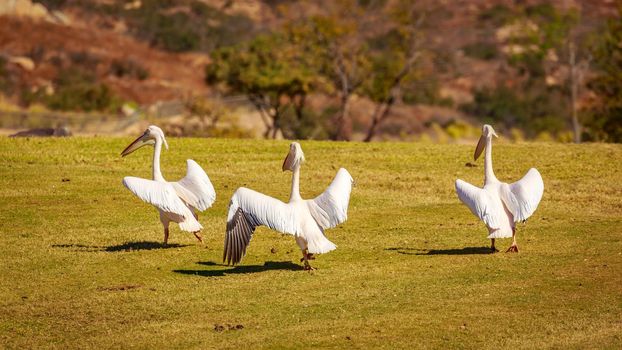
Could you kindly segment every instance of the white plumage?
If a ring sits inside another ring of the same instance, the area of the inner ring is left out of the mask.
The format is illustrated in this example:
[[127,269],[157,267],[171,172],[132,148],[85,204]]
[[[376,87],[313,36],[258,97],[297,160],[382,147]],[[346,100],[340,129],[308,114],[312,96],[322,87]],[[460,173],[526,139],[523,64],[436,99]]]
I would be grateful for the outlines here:
[[149,180],[135,177],[124,177],[123,182],[124,186],[142,200],[156,207],[160,214],[160,220],[164,227],[164,243],[167,244],[169,233],[169,222],[176,222],[182,230],[193,233],[202,242],[202,238],[199,232],[203,227],[198,221],[196,211],[204,211],[212,205],[216,198],[215,190],[204,170],[193,160],[187,159],[187,175],[178,182],[167,182],[163,177],[160,170],[160,156],[162,144],[168,148],[162,129],[152,125],[139,137],[128,146],[120,155],[125,156],[141,147],[150,144],[154,144],[153,171],[153,180]]
[[460,200],[470,209],[472,213],[485,223],[489,232],[488,238],[492,240],[491,250],[496,251],[494,239],[513,237],[513,242],[507,252],[518,252],[515,234],[515,223],[524,221],[534,213],[543,195],[544,185],[541,175],[535,168],[531,168],[521,180],[511,184],[500,182],[494,174],[492,166],[492,136],[497,136],[490,125],[484,125],[481,137],[476,148],[474,157],[475,161],[485,147],[485,183],[483,188],[479,188],[459,179],[455,183],[457,193]]
[[303,253],[303,259],[306,269],[312,269],[308,262],[309,259],[314,259],[313,254],[325,253],[333,250],[337,247],[325,237],[324,230],[338,225],[347,219],[347,212],[353,179],[346,169],[340,168],[330,186],[321,194],[312,200],[305,200],[300,197],[299,190],[299,177],[300,167],[304,159],[304,155],[299,144],[295,142],[290,145],[290,150],[283,164],[283,170],[293,170],[292,189],[289,202],[285,203],[279,200],[243,187],[236,190],[230,201],[228,213],[223,259],[229,264],[238,264],[244,256],[253,233],[257,226],[263,225],[280,232],[293,235]]
[[161,182],[133,177],[125,177],[122,184],[143,201],[153,205],[159,210],[161,214],[171,221],[177,222],[182,230],[190,232],[200,231],[202,227],[196,219],[188,206],[182,200],[171,183]]

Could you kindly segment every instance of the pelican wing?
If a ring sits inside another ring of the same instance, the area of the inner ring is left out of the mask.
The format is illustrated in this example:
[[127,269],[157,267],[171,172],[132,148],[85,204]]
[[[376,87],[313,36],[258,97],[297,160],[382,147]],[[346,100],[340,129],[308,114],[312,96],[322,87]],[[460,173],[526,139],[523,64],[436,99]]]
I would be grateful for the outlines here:
[[501,199],[512,214],[515,222],[524,221],[534,213],[542,197],[544,188],[544,184],[541,176],[537,169],[531,168],[521,180],[511,184],[503,184],[501,188]]
[[276,199],[246,188],[239,188],[232,197],[229,206],[223,256],[223,261],[234,265],[240,262],[246,252],[247,247],[254,231],[257,226],[263,225],[280,232],[294,235],[300,233],[296,212],[294,207]]
[[179,217],[179,225],[182,230],[193,232],[201,231],[202,227],[193,215],[191,211],[178,196],[174,188],[170,183],[160,182],[134,177],[124,177],[123,183],[129,190],[142,200],[154,206],[164,212],[172,214]]
[[479,188],[459,179],[457,179],[455,185],[457,194],[460,200],[470,209],[472,213],[485,223],[490,229],[498,229],[501,225],[500,219],[505,214],[500,202],[499,205],[495,205],[493,200],[488,192],[481,188]]
[[315,198],[307,201],[308,208],[315,221],[321,228],[326,229],[332,228],[346,221],[349,202],[352,187],[353,179],[346,169],[340,168],[329,187],[321,194]]
[[187,175],[179,181],[171,183],[177,194],[182,200],[191,206],[201,211],[208,209],[214,202],[216,198],[216,194],[213,186],[209,178],[205,172],[195,161],[188,159],[187,162]]

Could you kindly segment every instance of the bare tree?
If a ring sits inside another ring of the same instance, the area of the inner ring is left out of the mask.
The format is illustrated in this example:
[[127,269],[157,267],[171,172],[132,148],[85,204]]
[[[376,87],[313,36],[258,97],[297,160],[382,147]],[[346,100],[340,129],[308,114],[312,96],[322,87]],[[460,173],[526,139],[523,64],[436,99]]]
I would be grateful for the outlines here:
[[345,64],[343,54],[339,48],[334,48],[335,55],[334,70],[340,85],[340,108],[336,120],[337,128],[335,134],[335,139],[348,141],[351,139],[352,127],[352,122],[349,116],[350,102],[351,96],[361,84],[363,80],[359,75],[358,67],[355,60],[351,65],[350,69],[347,68]]
[[418,33],[423,23],[424,16],[422,13],[415,22],[409,27],[410,43],[407,48],[406,58],[401,68],[393,78],[388,86],[388,90],[384,97],[379,101],[373,114],[370,126],[364,139],[364,142],[370,142],[377,132],[379,125],[387,119],[389,115],[397,97],[401,90],[401,85],[403,81],[411,72],[417,60],[421,55],[420,41]]
[[248,94],[248,98],[258,111],[266,129],[264,132],[264,138],[270,138],[275,139],[280,128],[281,117],[285,107],[281,102],[281,97],[277,96],[273,98],[261,93]]

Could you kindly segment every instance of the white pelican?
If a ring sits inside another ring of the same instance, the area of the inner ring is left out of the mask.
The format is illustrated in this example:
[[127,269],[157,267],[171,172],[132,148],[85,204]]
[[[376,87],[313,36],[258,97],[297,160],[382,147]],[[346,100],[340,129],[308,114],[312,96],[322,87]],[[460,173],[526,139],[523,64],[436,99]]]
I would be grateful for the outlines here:
[[257,226],[263,225],[280,232],[294,235],[297,243],[302,251],[305,270],[313,270],[308,261],[314,259],[313,254],[325,253],[333,250],[337,247],[325,237],[324,230],[334,227],[343,222],[347,219],[347,212],[353,180],[348,171],[343,168],[339,169],[333,181],[325,191],[314,199],[308,200],[302,199],[299,192],[299,184],[300,168],[305,159],[299,143],[293,142],[290,146],[289,152],[283,163],[282,170],[289,170],[293,171],[290,198],[288,204],[276,199],[243,187],[236,190],[231,199],[229,206],[223,256],[223,261],[234,265],[240,262],[244,255],[253,233]]
[[541,175],[535,168],[531,168],[521,180],[511,184],[500,182],[494,175],[492,164],[492,136],[498,136],[490,125],[483,125],[482,134],[476,147],[474,155],[474,160],[478,159],[484,148],[486,149],[484,164],[485,170],[484,188],[479,188],[457,178],[455,185],[458,196],[463,203],[468,206],[472,213],[485,223],[489,232],[488,236],[491,240],[491,249],[494,253],[498,251],[495,247],[495,239],[513,237],[513,243],[506,252],[518,252],[515,231],[515,222],[524,222],[534,213],[543,195],[544,185]]
[[198,221],[197,210],[204,211],[212,205],[216,198],[216,194],[213,186],[204,170],[194,161],[190,159],[187,160],[187,175],[178,182],[168,182],[164,179],[160,170],[160,156],[163,143],[168,150],[168,146],[163,132],[159,127],[152,125],[141,135],[122,151],[121,156],[123,157],[146,145],[154,144],[153,165],[153,180],[149,180],[135,177],[125,177],[122,184],[142,200],[156,207],[160,215],[160,220],[164,228],[164,244],[168,243],[169,229],[169,222],[176,222],[182,230],[193,233],[198,240],[202,243],[202,238],[199,232],[203,227]]

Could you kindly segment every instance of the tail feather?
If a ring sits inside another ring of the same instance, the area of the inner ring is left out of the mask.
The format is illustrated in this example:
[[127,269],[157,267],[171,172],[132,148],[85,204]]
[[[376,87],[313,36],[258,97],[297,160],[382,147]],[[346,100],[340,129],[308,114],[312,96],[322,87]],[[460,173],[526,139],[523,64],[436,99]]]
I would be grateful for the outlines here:
[[307,241],[308,251],[314,254],[320,254],[329,252],[336,249],[336,245],[330,241],[324,236],[321,236]]
[[179,226],[181,230],[194,233],[200,231],[204,228],[203,227],[196,219],[192,218],[193,219],[187,219],[181,222],[179,222]]
[[500,228],[502,229],[498,229],[490,230],[489,232],[488,239],[499,238],[507,238],[512,237],[513,234],[511,229]]

